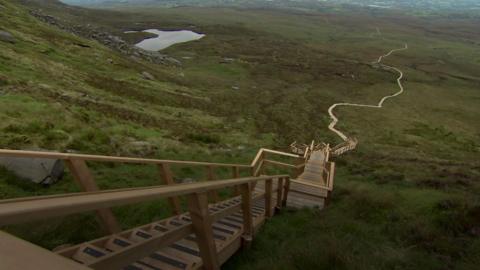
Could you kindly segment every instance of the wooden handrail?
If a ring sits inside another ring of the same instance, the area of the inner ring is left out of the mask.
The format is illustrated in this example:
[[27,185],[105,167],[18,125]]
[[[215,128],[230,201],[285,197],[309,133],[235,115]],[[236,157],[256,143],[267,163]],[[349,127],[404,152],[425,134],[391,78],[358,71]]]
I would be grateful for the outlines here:
[[4,232],[0,231],[0,269],[20,269],[29,270],[38,269],[61,270],[67,269],[74,270],[86,270],[91,269],[87,267],[57,255],[45,249],[8,234]]
[[286,156],[289,157],[297,158],[301,158],[301,156],[299,155],[294,154],[290,153],[283,152],[274,150],[268,149],[263,148],[263,150],[264,152],[273,154]]
[[253,167],[254,167],[259,163],[262,158],[262,154],[263,155],[266,153],[274,154],[289,157],[298,158],[302,158],[302,156],[294,154],[278,151],[265,148],[261,148],[258,152],[256,156],[252,162],[250,166]]
[[261,148],[257,153],[256,157],[255,157],[250,166],[253,167],[255,167],[261,159],[264,151],[263,150],[265,149]]
[[[109,162],[131,163],[140,164],[149,164],[158,165],[164,184],[170,185],[174,184],[173,175],[169,165],[198,166],[206,166],[210,171],[213,176],[213,167],[229,167],[237,170],[241,168],[252,168],[248,165],[189,161],[183,161],[167,160],[109,156],[77,154],[67,153],[27,151],[0,149],[0,157],[25,158],[33,158],[56,159],[64,160],[75,180],[79,185],[83,191],[90,192],[99,190],[94,178],[89,170],[86,161]],[[102,226],[106,232],[111,233],[119,232],[120,228],[115,217],[110,209],[99,209],[97,213]],[[173,197],[168,199],[172,208],[173,212],[177,214],[181,212],[181,207],[178,198]]]
[[53,196],[40,196],[27,200],[12,200],[0,201],[0,226],[46,218],[71,214],[124,205],[183,195],[202,193],[223,188],[229,187],[271,179],[280,178],[284,178],[288,179],[288,175],[274,175],[276,176],[253,177],[241,178],[208,182],[181,184],[166,186],[159,186],[140,189],[122,189],[105,191],[89,192],[78,194],[65,194]]
[[146,164],[163,164],[178,165],[201,166],[229,167],[250,168],[250,165],[239,164],[217,163],[206,162],[190,161],[167,160],[153,159],[138,158],[126,157],[119,157],[96,155],[74,154],[68,153],[48,152],[30,151],[12,150],[0,149],[0,156],[6,157],[29,158],[35,158],[56,159],[65,160],[78,159],[88,161],[113,162],[127,163]]
[[264,162],[265,163],[274,165],[279,166],[291,168],[297,168],[299,167],[291,164],[276,161],[265,159]]

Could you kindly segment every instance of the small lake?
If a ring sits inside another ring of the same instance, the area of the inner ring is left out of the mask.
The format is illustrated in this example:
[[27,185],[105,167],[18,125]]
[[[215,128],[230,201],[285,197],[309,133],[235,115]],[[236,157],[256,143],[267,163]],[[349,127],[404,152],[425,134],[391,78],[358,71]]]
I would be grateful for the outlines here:
[[[141,32],[145,32],[157,35],[157,37],[152,38],[148,38],[134,45],[145,50],[150,51],[158,51],[166,48],[175,44],[187,42],[201,39],[206,35],[202,34],[199,34],[192,31],[185,30],[173,31],[164,31],[156,29],[149,29]],[[132,33],[136,31],[128,31],[124,33]]]

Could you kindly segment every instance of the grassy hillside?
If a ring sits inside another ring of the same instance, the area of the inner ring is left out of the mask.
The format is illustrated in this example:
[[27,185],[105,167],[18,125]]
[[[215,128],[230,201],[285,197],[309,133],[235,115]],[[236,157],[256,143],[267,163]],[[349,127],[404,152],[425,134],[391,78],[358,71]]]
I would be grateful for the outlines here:
[[[94,42],[77,37],[35,20],[24,8],[14,2],[0,0],[0,30],[11,32],[17,43],[0,42],[0,148],[30,148],[185,159],[247,162],[258,147],[269,146],[281,149],[293,141],[307,142],[313,139],[334,144],[339,140],[328,131],[327,107],[336,102],[376,102],[379,97],[397,91],[394,74],[370,64],[381,55],[408,42],[410,49],[393,55],[385,61],[405,71],[405,94],[388,102],[383,110],[339,108],[340,128],[361,141],[358,150],[338,159],[334,199],[330,207],[320,212],[309,210],[286,212],[267,223],[250,250],[234,258],[224,268],[229,269],[472,269],[480,262],[479,138],[480,62],[478,21],[443,17],[418,18],[392,13],[373,13],[359,9],[328,13],[216,8],[134,9],[110,11],[71,10],[65,15],[57,5],[44,11],[76,23],[86,18],[134,43],[139,38],[122,34],[124,30],[159,29],[190,29],[207,34],[203,40],[171,47],[163,52],[182,61],[182,66],[155,65],[126,57]],[[49,248],[65,242],[76,243],[99,235],[94,219],[88,215],[55,221],[32,232],[30,224],[5,229]],[[155,168],[93,166],[102,188],[155,184]],[[4,198],[77,190],[69,178],[50,189],[27,185],[3,171],[0,175],[0,196]],[[162,203],[153,203],[115,210],[125,228],[169,214]],[[178,171],[180,177],[201,177],[197,171]],[[144,70],[153,75],[155,80],[145,80],[141,74]]]

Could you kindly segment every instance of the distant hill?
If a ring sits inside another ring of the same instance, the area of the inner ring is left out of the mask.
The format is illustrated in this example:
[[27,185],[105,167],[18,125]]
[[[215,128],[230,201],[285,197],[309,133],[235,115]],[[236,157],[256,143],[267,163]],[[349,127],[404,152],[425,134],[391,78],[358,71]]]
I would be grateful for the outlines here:
[[278,0],[274,1],[264,0],[238,0],[234,1],[228,0],[61,0],[62,2],[73,5],[88,6],[103,5],[101,6],[120,5],[145,5],[176,6],[180,5],[197,6],[229,6],[252,7],[279,7],[302,8],[318,8],[327,5],[345,5],[362,6],[377,9],[383,9],[398,8],[415,10],[420,13],[424,12],[452,10],[476,11],[480,10],[480,3],[476,0],[407,0],[403,1],[387,0],[383,1],[369,0],[326,0],[322,1],[314,0]]

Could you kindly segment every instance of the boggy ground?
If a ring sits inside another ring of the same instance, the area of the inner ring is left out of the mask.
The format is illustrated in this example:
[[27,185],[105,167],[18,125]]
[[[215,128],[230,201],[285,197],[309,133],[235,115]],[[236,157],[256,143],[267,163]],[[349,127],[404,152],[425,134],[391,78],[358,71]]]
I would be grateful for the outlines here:
[[[293,141],[307,142],[313,139],[334,144],[339,140],[328,131],[328,106],[337,102],[376,103],[379,97],[396,91],[395,75],[370,64],[381,55],[408,42],[410,49],[387,58],[385,63],[401,68],[405,74],[405,94],[387,102],[384,109],[342,108],[337,111],[340,129],[359,139],[359,149],[336,160],[338,169],[332,204],[323,211],[310,210],[286,211],[268,222],[256,239],[251,250],[243,252],[224,265],[226,269],[472,269],[480,263],[479,140],[480,62],[478,20],[441,17],[411,17],[397,13],[349,9],[326,13],[217,8],[136,9],[86,12],[75,8],[62,16],[57,5],[49,12],[72,22],[86,15],[91,21],[119,35],[126,30],[140,30],[144,28],[189,29],[207,34],[204,39],[171,47],[163,52],[183,62],[182,67],[154,65],[120,55],[96,43],[67,34],[31,18],[22,6],[1,0],[3,8],[0,29],[10,31],[18,40],[15,44],[0,42],[1,127],[0,144],[3,148],[39,147],[55,150],[73,150],[88,153],[119,154],[197,160],[248,162],[258,147],[284,148]],[[89,214],[46,223],[32,230],[30,224],[5,229],[51,249],[62,243],[75,243],[101,235],[94,220]],[[102,189],[156,184],[156,169],[134,166],[108,166],[92,164]],[[6,172],[1,172],[0,195],[4,198],[78,190],[69,178],[50,189],[27,185]],[[125,229],[169,214],[165,204],[157,202],[114,209]],[[201,172],[178,168],[179,177],[201,178]],[[144,71],[151,73],[156,80],[147,80],[140,75]],[[138,149],[138,141],[147,142],[149,147]],[[139,40],[123,36],[131,43]]]

